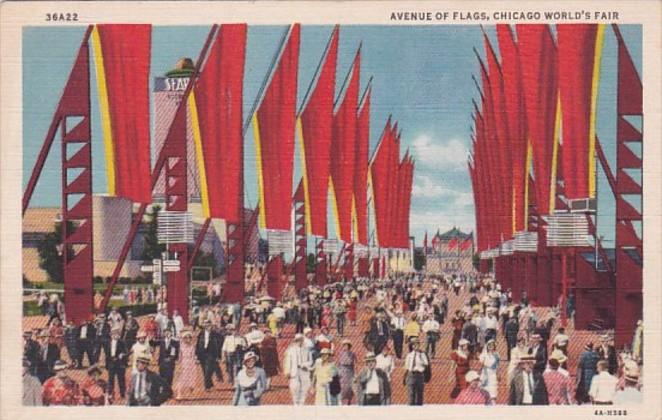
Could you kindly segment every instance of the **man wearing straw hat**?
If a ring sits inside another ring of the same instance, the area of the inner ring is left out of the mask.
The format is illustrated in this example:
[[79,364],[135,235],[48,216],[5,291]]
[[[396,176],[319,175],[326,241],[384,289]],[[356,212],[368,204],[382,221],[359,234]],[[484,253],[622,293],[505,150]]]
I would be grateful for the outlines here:
[[382,369],[376,367],[376,357],[374,353],[368,351],[364,358],[365,366],[356,377],[355,381],[356,383],[357,399],[358,405],[389,405],[391,398],[391,388],[388,376]]
[[171,388],[166,381],[157,374],[149,370],[148,367],[151,362],[151,358],[141,356],[137,358],[137,370],[131,375],[131,383],[128,392],[127,404],[130,406],[159,406],[169,399],[172,394]]
[[624,379],[625,381],[623,389],[617,391],[613,399],[614,405],[639,405],[643,403],[643,395],[639,388],[640,369],[635,362],[632,366],[624,367]]
[[151,347],[147,341],[147,336],[146,332],[141,330],[138,333],[136,337],[138,341],[131,347],[131,354],[133,355],[132,362],[132,372],[135,372],[137,369],[137,360],[139,357],[143,357],[151,359],[152,353]]
[[455,400],[455,404],[466,405],[489,405],[491,398],[489,393],[480,387],[480,375],[475,370],[471,370],[466,373],[465,378],[468,385],[465,389],[462,390]]
[[547,405],[549,402],[547,389],[542,375],[534,371],[535,358],[530,355],[520,357],[519,364],[519,370],[513,374],[513,378],[510,383],[509,398],[508,405]]
[[67,363],[61,360],[57,360],[54,364],[53,369],[57,375],[46,380],[43,385],[43,391],[42,396],[43,404],[47,406],[54,405],[74,406],[80,404],[82,397],[78,383],[67,375],[66,370],[68,366]]
[[544,372],[543,377],[548,392],[549,402],[550,405],[568,405],[572,403],[572,383],[569,376],[560,371],[560,365],[566,360],[566,356],[558,349],[551,354],[548,364],[549,369]]

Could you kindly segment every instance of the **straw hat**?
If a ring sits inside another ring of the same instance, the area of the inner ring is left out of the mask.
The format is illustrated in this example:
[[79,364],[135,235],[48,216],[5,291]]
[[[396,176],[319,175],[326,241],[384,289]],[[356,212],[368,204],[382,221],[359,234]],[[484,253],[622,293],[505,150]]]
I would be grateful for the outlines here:
[[67,368],[69,368],[68,367],[67,363],[61,360],[57,360],[54,364],[53,369],[55,371],[61,371]]
[[243,362],[244,364],[249,360],[254,359],[256,362],[258,359],[257,353],[250,351],[246,353],[243,358]]
[[141,362],[146,364],[150,364],[151,362],[151,358],[147,356],[143,355],[137,357],[137,362]]
[[304,338],[303,334],[299,333],[297,333],[296,335],[295,333],[294,340],[297,341],[302,340]]
[[324,354],[333,355],[333,351],[329,348],[324,348],[320,351],[320,355],[326,355]]
[[561,350],[557,349],[555,349],[551,354],[549,358],[552,359],[556,360],[560,363],[563,363],[567,361],[567,357],[565,355]]
[[460,339],[458,343],[459,346],[465,345],[469,345],[471,343],[468,340],[463,338],[464,339]]
[[376,359],[376,357],[374,353],[372,352],[367,352],[364,357],[364,362],[375,361]]
[[347,339],[343,339],[341,343],[343,345],[348,345],[352,346],[352,344],[351,340]]
[[145,332],[146,331],[139,331],[136,336],[137,339],[144,338],[148,337],[147,336]]
[[476,371],[472,370],[471,370],[466,373],[465,378],[466,382],[469,383],[480,379],[480,377],[479,375]]

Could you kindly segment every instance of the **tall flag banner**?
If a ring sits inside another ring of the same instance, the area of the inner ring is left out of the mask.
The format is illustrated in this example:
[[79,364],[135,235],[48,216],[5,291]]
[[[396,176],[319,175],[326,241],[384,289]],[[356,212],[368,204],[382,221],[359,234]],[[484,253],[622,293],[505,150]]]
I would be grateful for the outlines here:
[[372,200],[375,217],[375,233],[376,241],[379,247],[388,247],[388,208],[389,204],[388,199],[388,193],[389,189],[388,180],[390,148],[392,147],[390,137],[392,133],[390,117],[386,124],[379,142],[373,156],[370,166],[369,174],[372,193]]
[[369,85],[365,93],[359,110],[357,119],[356,150],[353,202],[353,208],[355,232],[354,238],[355,242],[368,246],[368,211],[367,207],[368,171],[369,157],[370,113],[371,89]]
[[504,89],[504,103],[509,137],[507,153],[510,157],[512,185],[512,233],[526,230],[527,208],[525,197],[526,184],[528,176],[527,155],[527,142],[523,103],[520,57],[519,52],[509,25],[497,25],[497,34],[502,62],[503,83]]
[[221,218],[231,223],[239,222],[242,199],[243,153],[242,114],[243,86],[247,24],[221,25],[204,67],[189,98],[189,110],[191,117],[198,169],[203,213],[205,217]]
[[548,25],[540,24],[525,24],[516,26],[522,74],[527,130],[532,151],[536,201],[539,215],[553,214],[555,206],[556,169],[558,146],[558,133],[557,126],[560,120],[558,110],[559,102],[558,98],[557,51]]
[[454,250],[459,245],[458,243],[458,239],[456,238],[452,238],[448,243],[448,245],[447,246],[449,251],[452,250]]
[[492,102],[491,114],[495,140],[497,160],[498,165],[496,169],[498,176],[499,205],[500,233],[504,235],[504,239],[509,239],[513,236],[512,223],[512,171],[510,143],[511,136],[509,132],[508,121],[506,111],[504,86],[502,70],[491,44],[485,33],[484,39],[489,75],[489,85]]
[[469,236],[461,242],[460,246],[460,250],[463,251],[465,251],[471,248],[473,241],[473,240],[472,236]]
[[398,177],[400,158],[400,142],[398,136],[397,122],[393,125],[391,134],[388,138],[391,144],[389,149],[387,179],[387,204],[386,223],[388,231],[386,237],[388,247],[396,247],[396,229],[395,222],[398,206],[398,185],[399,187]]
[[409,248],[409,239],[410,233],[409,229],[410,225],[410,220],[411,200],[413,184],[413,177],[415,164],[412,158],[408,157],[405,163],[404,179],[403,184],[402,209],[401,224],[399,227],[401,233],[400,244],[400,248]]
[[348,243],[352,241],[352,214],[354,190],[354,178],[356,154],[357,111],[360,77],[360,49],[359,49],[350,70],[349,80],[345,88],[344,95],[333,118],[333,139],[331,147],[330,168],[334,214],[336,222],[336,231],[338,238]]
[[335,81],[339,31],[337,26],[333,32],[322,61],[315,85],[308,99],[304,101],[304,107],[297,121],[297,128],[300,142],[306,212],[306,219],[307,233],[313,235],[321,237],[327,237],[327,214],[330,155],[333,130],[333,109],[335,90]]
[[258,185],[260,200],[260,226],[267,229],[284,230],[291,230],[291,200],[284,197],[292,197],[293,190],[294,148],[296,117],[298,65],[300,40],[300,24],[294,24],[290,30],[278,63],[258,108],[252,118],[255,143],[258,174]]
[[563,137],[563,165],[566,170],[565,185],[565,195],[567,199],[595,198],[595,124],[602,44],[605,25],[589,24],[558,24],[557,28],[558,50],[558,71]]
[[150,122],[149,89],[149,79],[151,48],[151,25],[117,24],[101,24],[94,27],[92,37],[104,147],[109,194],[141,203],[148,203],[152,201],[151,190]]

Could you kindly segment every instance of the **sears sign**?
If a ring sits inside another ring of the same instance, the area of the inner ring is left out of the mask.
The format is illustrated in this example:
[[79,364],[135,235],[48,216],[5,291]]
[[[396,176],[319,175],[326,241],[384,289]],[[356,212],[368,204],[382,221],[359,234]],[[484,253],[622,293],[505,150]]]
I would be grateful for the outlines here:
[[189,77],[156,77],[155,79],[154,92],[181,92],[185,91],[190,79]]

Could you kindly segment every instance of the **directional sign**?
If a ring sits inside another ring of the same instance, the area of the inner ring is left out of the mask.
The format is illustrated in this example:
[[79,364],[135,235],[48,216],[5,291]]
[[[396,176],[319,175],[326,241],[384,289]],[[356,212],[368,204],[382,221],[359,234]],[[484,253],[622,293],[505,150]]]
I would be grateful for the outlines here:
[[163,269],[164,272],[176,272],[180,271],[180,266],[164,266]]
[[143,272],[153,272],[154,270],[154,266],[152,265],[143,265],[140,267],[140,271]]
[[163,260],[163,264],[164,268],[167,267],[180,267],[181,263],[180,260]]
[[160,286],[162,283],[162,276],[160,270],[158,271],[153,272],[152,279],[153,277],[153,283],[156,285]]

